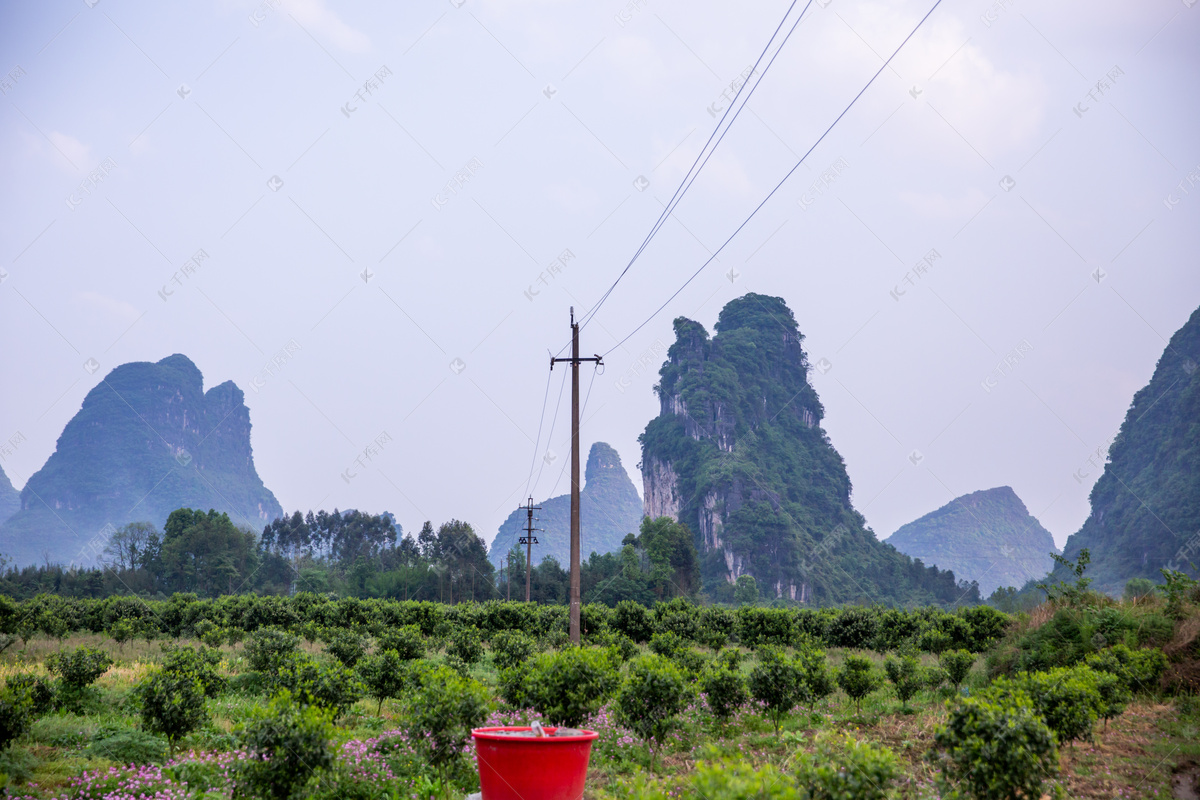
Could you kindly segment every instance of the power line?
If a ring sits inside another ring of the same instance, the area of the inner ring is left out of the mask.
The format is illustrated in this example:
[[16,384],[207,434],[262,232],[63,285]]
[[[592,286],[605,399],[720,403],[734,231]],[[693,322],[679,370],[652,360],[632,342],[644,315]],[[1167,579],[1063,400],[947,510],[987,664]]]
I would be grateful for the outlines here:
[[700,274],[723,250],[782,186],[868,89],[904,46],[917,32],[940,4],[942,0],[937,0],[930,9],[866,84],[805,153],[746,218],[694,273],[660,306],[644,321],[602,356],[606,356],[622,345],[652,320]]
[[552,376],[548,373],[542,409],[539,419],[539,426],[531,463],[527,485],[526,494],[529,494],[532,487],[533,472],[535,468],[537,459],[537,455],[540,445],[541,435],[544,422],[544,418],[550,385]]
[[[566,383],[566,374],[564,370],[559,396],[556,402],[555,413],[552,419],[552,425],[547,437],[548,448],[552,441],[558,413],[562,403],[562,396]],[[535,488],[539,483],[546,464],[544,457],[543,462],[541,466],[538,470],[538,475],[531,488]]]
[[[744,100],[738,102],[742,92],[750,82],[748,81],[741,86],[707,141],[647,235],[628,263],[610,287],[581,319],[581,328],[585,327],[660,230],[707,163],[746,105],[811,5],[811,0],[805,6],[765,67],[755,80]],[[760,64],[798,1],[794,0],[756,61],[751,74],[756,73]],[[730,122],[724,124],[728,116]]]

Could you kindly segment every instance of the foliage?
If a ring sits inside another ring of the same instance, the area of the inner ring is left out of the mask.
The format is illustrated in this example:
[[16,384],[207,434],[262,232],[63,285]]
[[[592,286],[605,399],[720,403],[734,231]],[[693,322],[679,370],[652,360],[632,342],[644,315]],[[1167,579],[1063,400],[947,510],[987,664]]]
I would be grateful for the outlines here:
[[204,689],[199,680],[192,675],[157,670],[145,678],[138,686],[136,692],[141,704],[141,718],[144,729],[151,733],[161,734],[166,737],[173,751],[179,739],[195,730],[207,719]]
[[939,659],[940,666],[945,671],[946,677],[956,690],[963,684],[970,672],[976,659],[974,655],[964,650],[953,650],[942,653]]
[[807,789],[806,800],[886,800],[891,794],[890,790],[900,772],[900,762],[894,754],[886,748],[855,740],[847,736],[821,738],[814,753],[800,753],[794,767],[798,783]]
[[1165,583],[1159,588],[1167,598],[1166,612],[1169,617],[1176,620],[1183,619],[1185,615],[1184,604],[1187,595],[1193,591],[1198,584],[1196,580],[1180,571],[1165,568],[1160,570]]
[[276,627],[264,627],[252,633],[245,644],[245,652],[250,666],[253,670],[264,673],[275,673],[284,667],[298,650],[299,638]]
[[446,653],[457,657],[468,665],[478,663],[483,657],[482,638],[478,629],[473,626],[467,626],[457,629],[451,637]]
[[289,661],[279,670],[276,680],[276,685],[288,691],[295,703],[315,705],[332,712],[334,719],[343,716],[352,704],[365,694],[365,687],[353,671],[339,664],[319,662],[305,656],[296,656]]
[[32,702],[28,692],[22,688],[6,685],[0,692],[0,752],[6,750],[10,744],[22,735],[28,730],[32,717]]
[[93,738],[86,751],[91,757],[108,759],[123,764],[136,764],[159,763],[165,761],[168,755],[168,747],[162,738],[145,732],[132,729],[122,729],[103,733]]
[[425,653],[425,641],[420,627],[416,625],[405,625],[398,628],[386,630],[377,636],[377,650],[390,650],[396,652],[401,659],[408,660],[414,660],[422,658]]
[[595,713],[619,685],[618,657],[612,650],[580,647],[549,653],[544,653],[527,662],[528,673],[524,686],[526,700],[549,722],[574,727],[581,725],[584,719]]
[[363,636],[353,629],[341,629],[334,634],[326,647],[326,651],[340,662],[345,667],[353,669],[366,652],[366,642]]
[[47,670],[59,676],[64,689],[76,691],[92,684],[107,671],[112,664],[112,658],[99,649],[83,646],[69,652],[52,653],[46,660]]
[[759,597],[759,591],[754,577],[750,575],[742,575],[737,578],[735,584],[733,601],[738,605],[752,604],[758,601]]
[[255,711],[250,721],[237,730],[241,746],[251,754],[239,764],[234,791],[234,798],[255,798],[264,797],[282,800],[295,797],[315,773],[329,768],[334,763],[334,753],[331,741],[334,732],[329,712],[311,705],[295,703],[286,691],[272,700],[268,709]]
[[178,676],[186,676],[198,681],[206,697],[215,697],[225,690],[227,680],[216,671],[222,659],[219,652],[202,647],[197,650],[190,647],[174,647],[167,650],[162,667],[163,671]]
[[439,667],[429,672],[420,689],[408,696],[405,708],[409,738],[415,742],[426,758],[443,776],[454,761],[460,759],[470,737],[471,728],[480,726],[486,717],[488,693],[481,684],[446,667]]
[[884,667],[888,680],[892,683],[897,696],[903,707],[907,708],[909,700],[927,684],[927,677],[915,655],[906,654],[897,659],[889,657],[884,663]]
[[491,657],[498,670],[502,670],[520,665],[532,656],[536,649],[536,642],[532,637],[521,631],[505,631],[500,632],[493,636],[490,643]]
[[1058,774],[1058,751],[1051,730],[1035,710],[1032,701],[1024,692],[1015,691],[1005,696],[963,698],[951,707],[947,723],[937,729],[934,740],[936,749],[928,756],[941,766],[943,782],[956,784],[969,796],[978,800],[1027,800],[1045,795],[1046,782]]
[[879,688],[882,682],[876,670],[868,659],[858,656],[846,656],[842,667],[837,676],[837,683],[847,695],[855,702],[857,711],[861,713],[861,703],[863,699]]
[[44,677],[26,673],[13,673],[6,679],[5,689],[15,695],[25,695],[29,701],[29,709],[32,715],[39,716],[50,712],[57,705],[57,689],[52,682]]
[[650,746],[652,771],[659,751],[662,747],[666,737],[676,724],[676,719],[692,696],[684,675],[673,662],[659,655],[650,654],[636,659],[629,664],[626,679],[614,699],[618,721],[641,737]]
[[704,695],[708,708],[717,719],[723,722],[728,721],[738,709],[744,706],[749,698],[746,682],[739,670],[720,660],[713,660],[701,675],[698,683],[700,690]]
[[835,676],[827,661],[824,651],[814,647],[800,647],[797,653],[796,660],[801,670],[801,679],[804,685],[804,694],[811,711],[816,702],[832,694],[836,689]]
[[778,735],[783,721],[797,704],[806,700],[806,685],[803,680],[804,674],[800,665],[777,647],[766,645],[759,648],[756,663],[749,675],[748,687],[752,697],[764,705],[766,714],[773,724]]
[[1024,692],[1032,699],[1034,706],[1061,743],[1090,738],[1094,724],[1099,715],[1102,702],[1093,671],[1086,667],[1064,667],[1045,672],[1027,673],[1016,679],[998,678],[986,691],[988,696],[997,697],[1009,692]]
[[377,715],[381,712],[383,701],[400,697],[409,684],[409,662],[404,659],[394,650],[386,650],[366,657],[357,663],[357,673],[367,695],[377,700]]
[[1136,601],[1151,594],[1155,591],[1156,585],[1150,578],[1136,577],[1126,581],[1123,591],[1123,596],[1126,601]]
[[1161,650],[1153,648],[1132,650],[1124,644],[1120,643],[1087,657],[1086,664],[1097,672],[1111,673],[1117,675],[1129,690],[1135,692],[1153,691],[1157,686],[1160,679],[1167,666],[1167,659]]

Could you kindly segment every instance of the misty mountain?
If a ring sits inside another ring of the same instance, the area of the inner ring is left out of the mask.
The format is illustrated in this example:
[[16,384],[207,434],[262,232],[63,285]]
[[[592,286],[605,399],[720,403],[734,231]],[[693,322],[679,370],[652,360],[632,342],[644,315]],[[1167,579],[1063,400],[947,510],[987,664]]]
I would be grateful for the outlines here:
[[20,497],[2,467],[0,467],[0,523],[2,523],[19,510],[20,506]]
[[1091,563],[1086,573],[1097,590],[1118,594],[1130,578],[1143,577],[1161,581],[1160,568],[1167,567],[1198,575],[1191,563],[1200,564],[1200,368],[1200,308],[1169,340],[1149,383],[1137,393],[1108,452],[1108,460],[1090,495],[1091,513],[1079,531],[1066,540],[1064,555],[1073,562],[1084,547],[1090,550]]
[[[592,446],[587,459],[580,501],[581,531],[581,559],[585,561],[592,552],[602,554],[620,550],[626,534],[638,532],[642,517],[642,504],[634,485],[623,467],[618,452],[605,442],[596,442]],[[533,546],[532,557],[535,564],[552,555],[564,568],[569,565],[570,497],[569,493],[540,502],[541,510],[535,512],[534,527],[546,530],[534,533],[540,543]],[[516,510],[503,522],[490,546],[489,559],[498,566],[506,554],[523,534],[527,519],[526,511]]]
[[1051,535],[1028,511],[1025,505],[1010,487],[1003,486],[962,496],[900,528],[885,541],[900,552],[939,568],[952,570],[958,579],[978,582],[981,594],[986,597],[1000,586],[1022,587],[1031,579],[1043,577],[1055,564],[1049,554],[1057,551]]
[[283,512],[273,494],[265,488],[254,467],[250,441],[251,423],[242,391],[230,380],[203,392],[203,374],[186,356],[175,354],[156,363],[138,362],[115,367],[85,398],[79,411],[67,424],[46,464],[28,480],[20,495],[20,509],[0,527],[0,550],[21,566],[47,557],[63,563],[93,564],[103,550],[108,533],[129,521],[149,521],[161,528],[170,512],[182,506],[228,513],[236,525],[257,529]]
[[749,293],[728,303],[720,314],[712,338],[701,324],[681,317],[674,321],[675,338],[656,388],[662,409],[641,435],[645,514],[675,518],[691,528],[700,557],[705,591],[717,599],[732,598],[732,583],[743,574],[753,576],[763,596],[814,604],[848,602],[951,603],[976,597],[972,590],[958,587],[953,574],[922,565],[877,540],[850,502],[851,485],[843,461],[820,426],[824,408],[808,380],[809,366],[795,318],[782,299]]

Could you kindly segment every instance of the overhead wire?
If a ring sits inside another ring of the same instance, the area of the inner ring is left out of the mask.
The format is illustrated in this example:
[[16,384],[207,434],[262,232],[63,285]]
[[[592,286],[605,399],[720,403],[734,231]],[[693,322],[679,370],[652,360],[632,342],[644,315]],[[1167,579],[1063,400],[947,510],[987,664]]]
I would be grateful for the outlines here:
[[917,32],[943,0],[937,0],[934,4],[877,71],[814,143],[745,219],[679,288],[643,322],[611,348],[602,355],[605,357],[621,346],[652,320],[673,300],[714,260],[782,186],[832,130],[874,82],[900,51]]
[[537,454],[540,448],[541,435],[544,423],[544,419],[548,398],[548,394],[552,377],[552,373],[548,372],[542,408],[539,419],[539,426],[531,463],[525,494],[531,496],[530,494],[532,487],[533,474],[537,461]]

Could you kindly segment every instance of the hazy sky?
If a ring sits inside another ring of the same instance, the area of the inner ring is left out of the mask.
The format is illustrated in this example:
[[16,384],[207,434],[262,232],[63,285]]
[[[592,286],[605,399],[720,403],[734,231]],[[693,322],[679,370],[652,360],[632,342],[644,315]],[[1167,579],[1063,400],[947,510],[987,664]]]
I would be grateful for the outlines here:
[[[247,392],[257,470],[285,508],[390,510],[413,532],[423,520],[467,519],[488,539],[525,492],[531,463],[541,464],[563,369],[554,370],[541,447],[535,452],[549,357],[568,337],[568,307],[589,308],[628,260],[713,128],[729,88],[752,64],[788,3],[434,0],[396,4],[293,0],[169,3],[50,0],[0,5],[0,187],[0,439],[24,438],[2,465],[18,488],[43,464],[86,393],[115,365],[185,353],[203,370],[206,389],[231,378]],[[1200,127],[1195,79],[1200,72],[1200,10],[1194,0],[944,2],[902,53],[723,254],[647,326],[610,354],[591,386],[582,438],[615,445],[640,490],[638,434],[659,409],[652,388],[676,315],[711,325],[725,302],[749,290],[784,297],[800,322],[831,439],[850,468],[856,505],[880,537],[964,492],[1010,484],[1061,543],[1085,519],[1096,451],[1103,452],[1172,333],[1200,303]],[[607,352],[677,289],[807,150],[932,4],[817,0],[684,202],[584,333],[583,352]],[[567,490],[567,389],[534,498]],[[343,475],[369,443],[386,433],[391,442],[348,482]],[[290,353],[273,375],[262,369],[280,350]]]

